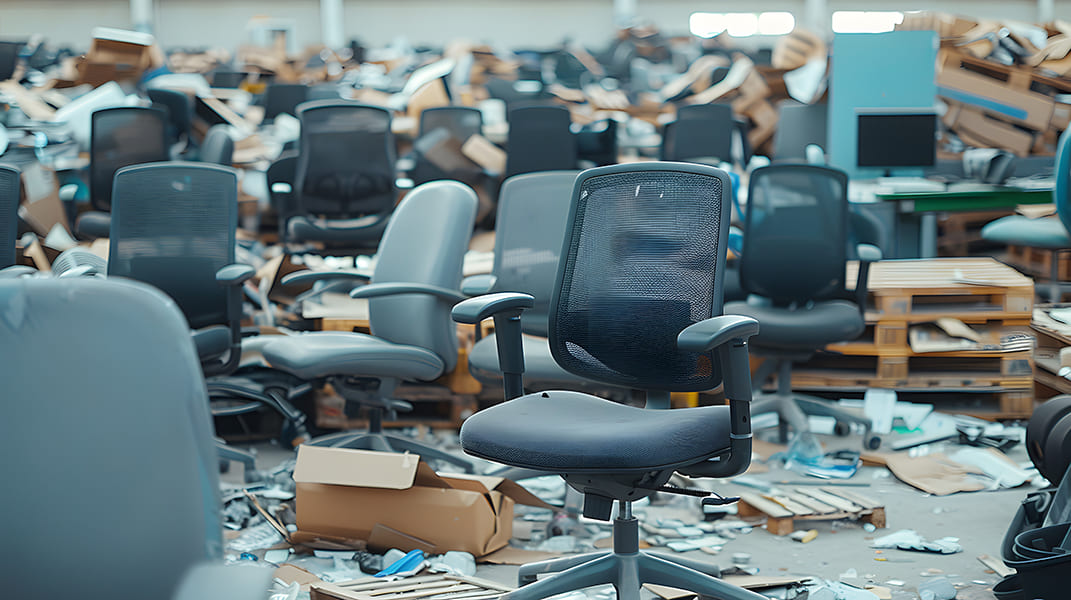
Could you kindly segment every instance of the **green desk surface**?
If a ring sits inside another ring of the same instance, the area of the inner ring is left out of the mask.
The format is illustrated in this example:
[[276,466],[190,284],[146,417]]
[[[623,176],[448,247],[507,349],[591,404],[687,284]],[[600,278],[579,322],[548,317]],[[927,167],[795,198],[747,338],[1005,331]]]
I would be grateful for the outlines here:
[[909,212],[918,213],[940,211],[975,211],[1006,208],[1011,209],[1022,204],[1043,204],[1052,202],[1052,189],[1025,189],[1005,187],[998,187],[987,190],[928,192],[878,193],[874,195],[880,200],[900,203],[900,212]]

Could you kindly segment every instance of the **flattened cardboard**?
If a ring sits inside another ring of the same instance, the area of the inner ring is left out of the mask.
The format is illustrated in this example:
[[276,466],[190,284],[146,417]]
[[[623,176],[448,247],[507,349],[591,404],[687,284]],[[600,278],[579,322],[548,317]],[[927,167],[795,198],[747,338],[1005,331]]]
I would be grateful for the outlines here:
[[298,532],[317,537],[369,540],[371,548],[376,542],[394,546],[408,544],[403,550],[419,548],[436,553],[459,549],[480,557],[505,546],[511,537],[514,502],[546,505],[514,483],[498,478],[462,476],[440,476],[412,455],[302,446],[299,450],[294,476],[297,483],[296,506]]
[[959,492],[978,491],[988,487],[977,479],[971,478],[970,474],[985,475],[980,469],[953,461],[943,454],[939,453],[920,457],[912,457],[901,454],[886,456],[886,466],[899,479],[921,490],[936,495],[947,495]]
[[66,211],[59,197],[58,181],[54,170],[33,163],[24,168],[21,175],[22,191],[22,210],[20,214],[37,234],[46,237],[55,225],[59,225],[70,233],[67,223]]
[[504,173],[506,164],[506,152],[499,148],[486,138],[477,134],[469,137],[461,147],[461,151],[464,155],[487,171],[493,173]]

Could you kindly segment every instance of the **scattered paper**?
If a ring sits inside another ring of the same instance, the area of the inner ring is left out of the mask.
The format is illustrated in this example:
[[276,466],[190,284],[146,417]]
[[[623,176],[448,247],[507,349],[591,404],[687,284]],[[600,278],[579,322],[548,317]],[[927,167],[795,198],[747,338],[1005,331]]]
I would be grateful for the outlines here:
[[926,540],[914,530],[901,530],[894,533],[875,539],[870,546],[881,549],[895,549],[945,554],[959,553],[963,550],[958,538],[946,537],[931,541]]
[[890,455],[886,457],[886,465],[895,476],[906,483],[926,492],[939,496],[962,492],[985,490],[987,486],[973,475],[986,475],[981,469],[954,461],[943,454],[938,453],[926,456],[914,457],[903,455]]

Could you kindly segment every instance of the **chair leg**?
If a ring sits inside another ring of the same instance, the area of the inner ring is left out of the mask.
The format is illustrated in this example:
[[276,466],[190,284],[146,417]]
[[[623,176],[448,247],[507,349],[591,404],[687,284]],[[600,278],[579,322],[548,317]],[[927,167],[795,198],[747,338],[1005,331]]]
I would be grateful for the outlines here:
[[666,560],[705,574],[715,577],[720,577],[721,570],[716,563],[687,558],[687,557],[659,552],[645,552],[647,555]]
[[732,585],[721,580],[657,556],[641,553],[637,559],[640,582],[686,589],[702,596],[720,600],[769,600],[764,596]]
[[518,571],[518,585],[528,585],[536,581],[539,574],[557,573],[608,555],[609,551],[596,552],[550,559],[521,565]]
[[571,568],[554,575],[500,596],[500,600],[540,600],[559,594],[598,585],[615,583],[618,564],[615,556],[611,554]]
[[475,473],[475,467],[472,462],[464,458],[453,455],[443,451],[415,441],[398,436],[387,434],[383,434],[382,436],[390,446],[397,450],[407,451],[417,454],[426,460],[439,460],[451,463],[464,469],[466,473]]

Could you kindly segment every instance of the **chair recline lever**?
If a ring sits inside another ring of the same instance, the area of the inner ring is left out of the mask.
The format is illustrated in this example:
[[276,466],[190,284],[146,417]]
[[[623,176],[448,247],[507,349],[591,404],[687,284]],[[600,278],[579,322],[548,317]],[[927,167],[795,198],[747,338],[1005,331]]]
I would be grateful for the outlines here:
[[731,504],[740,500],[740,497],[725,497],[713,492],[696,488],[685,488],[667,484],[656,487],[648,487],[643,489],[655,490],[659,492],[675,494],[702,498],[701,505],[716,505],[718,506]]

